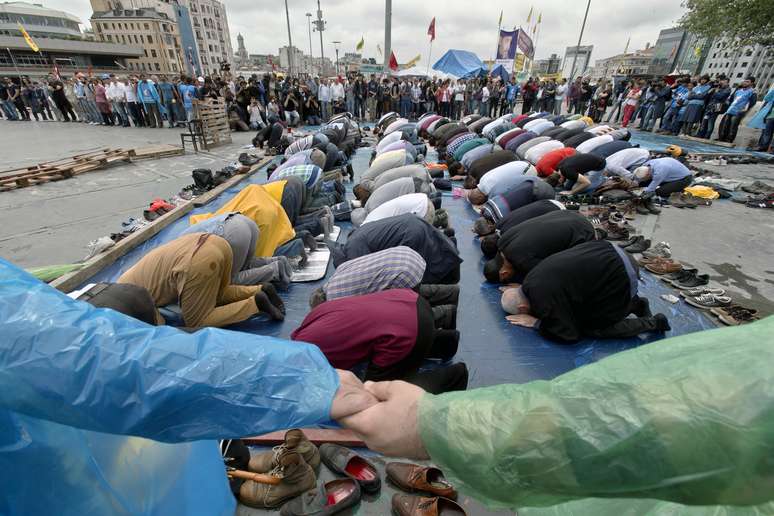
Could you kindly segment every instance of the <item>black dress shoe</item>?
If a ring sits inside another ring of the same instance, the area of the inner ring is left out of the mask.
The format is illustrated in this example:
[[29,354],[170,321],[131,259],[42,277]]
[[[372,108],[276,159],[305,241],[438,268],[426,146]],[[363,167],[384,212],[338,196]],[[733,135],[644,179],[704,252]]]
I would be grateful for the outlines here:
[[381,480],[377,468],[369,461],[360,455],[349,449],[335,444],[325,443],[319,447],[322,462],[333,472],[347,477],[359,483],[362,490],[367,493],[375,493],[379,491],[381,486]]
[[650,248],[651,242],[649,239],[645,239],[641,237],[641,239],[632,244],[628,246],[624,247],[624,250],[630,253],[641,253],[649,248]]

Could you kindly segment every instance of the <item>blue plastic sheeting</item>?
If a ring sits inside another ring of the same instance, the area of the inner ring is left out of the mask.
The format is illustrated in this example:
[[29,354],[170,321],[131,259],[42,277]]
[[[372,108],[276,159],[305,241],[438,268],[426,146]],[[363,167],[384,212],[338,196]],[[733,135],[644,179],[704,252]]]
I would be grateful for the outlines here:
[[510,78],[508,71],[501,65],[497,65],[489,74],[490,77],[498,77],[504,82],[508,82]]
[[630,141],[643,147],[655,151],[664,151],[668,145],[677,145],[689,153],[707,153],[730,154],[748,154],[767,159],[772,159],[771,154],[754,151],[749,151],[742,148],[729,148],[714,144],[681,139],[671,135],[666,135],[658,134],[646,131],[642,131],[629,127],[632,136]]
[[[483,262],[478,240],[470,230],[477,215],[464,200],[455,199],[446,193],[442,205],[449,213],[450,224],[456,230],[459,249],[462,257],[460,310],[458,316],[458,327],[462,335],[460,350],[454,360],[467,362],[471,374],[470,387],[477,387],[509,382],[520,383],[536,379],[549,379],[580,366],[600,359],[611,354],[660,338],[658,334],[623,340],[585,340],[573,345],[556,344],[543,338],[536,332],[508,324],[499,303],[499,289],[485,282],[482,273]],[[282,322],[270,321],[263,317],[258,317],[230,327],[231,329],[271,336],[289,338],[291,332],[300,325],[309,310],[308,300],[312,292],[326,280],[316,282],[292,284],[287,292],[281,293],[287,309],[286,319]],[[650,298],[654,312],[661,311],[669,317],[673,330],[667,336],[682,334],[716,327],[707,316],[683,303],[672,305],[658,298],[661,293],[673,293],[647,272],[643,271],[645,283],[640,285],[642,294]],[[111,282],[152,248],[175,238],[188,225],[187,217],[168,227],[153,238],[100,273],[95,279]],[[358,149],[352,161],[356,175],[367,170],[371,149]],[[246,183],[242,183],[203,208],[196,209],[193,213],[210,212],[221,206]],[[251,183],[264,182],[267,175],[262,170],[247,180]],[[352,225],[338,223],[343,227],[340,241],[344,241]],[[437,159],[435,152],[428,152],[428,161]],[[334,268],[330,264],[326,278],[332,274]]]
[[435,70],[461,78],[466,78],[480,76],[486,76],[487,70],[483,62],[473,53],[468,51],[450,49],[431,67]]
[[99,309],[66,296],[0,258],[0,322],[4,332],[0,344],[0,481],[5,495],[0,496],[0,514],[233,514],[235,503],[224,474],[222,459],[215,440],[327,422],[331,403],[339,378],[316,346],[210,328],[191,335],[169,327],[154,327],[108,309]]

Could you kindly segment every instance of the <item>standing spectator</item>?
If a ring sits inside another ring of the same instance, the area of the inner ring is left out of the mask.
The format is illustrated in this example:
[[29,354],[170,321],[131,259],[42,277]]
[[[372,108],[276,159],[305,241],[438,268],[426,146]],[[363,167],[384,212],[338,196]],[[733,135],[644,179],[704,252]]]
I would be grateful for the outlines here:
[[10,83],[9,90],[9,94],[12,101],[16,109],[19,113],[22,120],[26,121],[30,121],[30,115],[24,102],[23,94],[23,90],[27,90],[25,89],[23,84],[17,87],[14,83]]
[[136,76],[131,76],[125,85],[125,94],[127,102],[128,110],[134,123],[135,127],[142,127],[146,126],[146,122],[141,104],[138,102],[137,91],[138,84]]
[[499,116],[500,90],[499,83],[499,79],[495,79],[489,83],[489,89],[488,116],[491,118],[495,118]]
[[94,124],[100,125],[104,124],[103,118],[98,108],[96,100],[96,94],[95,83],[92,79],[88,79],[84,85],[84,89],[87,100],[87,102]]
[[116,123],[120,124],[124,127],[130,127],[129,119],[127,112],[126,97],[124,85],[118,80],[114,74],[109,75],[109,81],[106,90],[107,98],[111,105],[113,113],[116,118]]
[[95,101],[98,110],[102,118],[103,125],[114,125],[112,112],[110,103],[107,97],[106,90],[102,79],[95,78],[92,82],[95,93]]
[[291,89],[288,93],[283,104],[286,120],[289,127],[296,127],[300,122],[300,116],[298,111],[299,109],[300,103],[297,90]]
[[34,116],[36,121],[38,121],[38,115],[37,117],[34,95],[34,90],[28,78],[26,78],[21,80],[20,93],[20,97],[22,100],[25,112],[30,120],[30,112]]
[[606,81],[603,81],[597,88],[593,97],[591,115],[592,120],[596,123],[600,123],[612,95],[612,91],[609,85]]
[[538,86],[531,76],[527,81],[522,88],[522,99],[523,103],[522,110],[522,114],[526,114],[531,111],[537,95]]
[[561,83],[557,85],[554,98],[554,102],[553,113],[557,115],[562,115],[562,106],[568,89],[567,84],[567,79],[562,77]]
[[399,97],[400,95],[399,104],[400,109],[399,112],[400,116],[404,118],[409,118],[411,113],[411,95],[410,86],[406,80],[407,79],[401,79],[399,86]]
[[339,113],[343,112],[344,106],[345,96],[345,92],[341,77],[337,77],[335,82],[331,87],[331,101],[333,105],[334,113]]
[[163,125],[159,108],[160,100],[159,94],[153,81],[147,78],[143,75],[140,75],[140,80],[137,86],[137,99],[141,104],[147,116],[147,126],[153,128],[162,128]]
[[83,111],[76,95],[75,90],[75,83],[73,79],[63,79],[65,95],[70,104],[73,108],[77,115],[78,122],[84,123],[88,122],[86,115]]
[[453,89],[453,100],[454,104],[453,115],[455,119],[461,119],[464,115],[464,109],[465,101],[464,103],[465,93],[465,85],[463,80],[459,80],[455,85]]
[[489,81],[485,82],[480,90],[479,113],[482,117],[488,115],[489,109],[489,103],[491,94]]
[[543,106],[542,110],[549,113],[553,112],[555,103],[556,87],[556,83],[554,79],[550,79],[547,83],[544,89],[542,102]]
[[764,97],[764,104],[762,107],[750,122],[748,126],[758,129],[762,129],[762,133],[757,145],[757,150],[761,152],[768,152],[771,145],[774,134],[774,84]]
[[567,92],[568,104],[568,115],[572,114],[577,112],[581,91],[581,79],[577,78],[568,88]]
[[322,78],[320,84],[318,88],[318,97],[321,107],[321,113],[323,121],[327,121],[330,117],[331,89],[326,78]]
[[19,120],[19,116],[12,98],[12,92],[13,85],[11,81],[8,77],[4,77],[0,83],[0,104],[2,104],[2,108],[7,119],[11,121],[15,121]]
[[72,119],[73,123],[78,120],[71,104],[66,95],[65,85],[60,79],[50,75],[48,83],[51,97],[55,105],[61,114],[63,122],[68,122]]
[[400,112],[400,89],[399,82],[397,78],[393,78],[389,89],[390,95],[390,111]]
[[623,104],[623,111],[624,111],[622,123],[622,127],[627,127],[628,124],[637,106],[642,93],[642,83],[638,83],[632,85],[628,92]]
[[626,80],[619,82],[614,91],[615,101],[611,110],[607,117],[606,122],[610,122],[614,116],[616,117],[615,121],[619,122],[622,112],[622,106],[628,91],[628,81]]
[[355,108],[354,115],[357,120],[365,120],[365,116],[367,92],[367,87],[363,75],[357,75],[354,85]]
[[350,79],[346,79],[344,87],[345,91],[345,99],[346,111],[350,113],[354,116],[355,110],[355,101],[354,82]]
[[701,125],[698,135],[699,138],[710,139],[714,131],[717,117],[726,111],[727,102],[731,92],[728,79],[724,76],[720,76],[708,95],[707,104],[702,118]]
[[581,83],[579,102],[578,102],[576,114],[583,114],[587,113],[593,93],[593,90],[588,81],[584,79]]
[[379,97],[381,101],[381,109],[380,113],[383,115],[393,111],[390,93],[390,85],[389,81],[385,77],[382,81],[380,89],[380,93]]
[[366,103],[368,115],[368,119],[371,121],[376,121],[380,115],[379,108],[379,84],[372,73],[366,87]]
[[180,100],[177,90],[172,83],[168,82],[166,75],[161,75],[158,87],[160,97],[160,101],[165,110],[170,130],[178,125],[177,115],[177,107]]
[[266,124],[263,118],[264,116],[264,108],[260,104],[258,100],[252,97],[251,103],[248,109],[249,113],[249,127],[254,130],[258,130],[263,128]]
[[703,117],[706,103],[707,103],[709,94],[712,87],[709,75],[705,75],[700,78],[699,84],[693,87],[691,91],[686,98],[685,112],[681,120],[681,127],[678,131],[682,130],[684,134],[693,135],[697,134],[697,129],[696,125],[700,123]]
[[434,112],[434,96],[432,84],[430,80],[425,80],[422,86],[422,97],[424,100],[424,111],[427,113]]
[[646,88],[645,88],[641,97],[641,103],[640,112],[641,112],[639,129],[644,130],[649,119],[649,115],[653,110],[653,106],[658,96],[658,89],[656,81],[651,81]]
[[187,76],[183,89],[182,100],[186,115],[187,122],[193,121],[195,117],[193,104],[196,99],[196,89],[193,83],[193,79]]
[[78,102],[79,107],[85,118],[86,122],[92,125],[96,123],[87,98],[87,86],[83,78],[79,73],[75,78],[73,85],[73,89]]
[[752,77],[747,77],[736,91],[731,95],[729,107],[720,122],[719,133],[717,140],[733,143],[736,138],[739,124],[749,109],[753,107],[757,102],[757,96],[753,87],[755,79]]
[[466,106],[465,108],[466,114],[472,114],[476,112],[477,102],[475,96],[478,90],[477,83],[475,78],[465,81],[465,100]]
[[673,125],[677,123],[678,114],[683,102],[689,91],[687,84],[691,81],[687,80],[689,79],[679,78],[672,87],[671,103],[661,120],[660,127],[660,132],[670,132]]
[[414,118],[418,118],[421,113],[421,107],[420,107],[422,96],[422,89],[419,85],[419,80],[414,80],[411,87],[411,97],[413,116]]

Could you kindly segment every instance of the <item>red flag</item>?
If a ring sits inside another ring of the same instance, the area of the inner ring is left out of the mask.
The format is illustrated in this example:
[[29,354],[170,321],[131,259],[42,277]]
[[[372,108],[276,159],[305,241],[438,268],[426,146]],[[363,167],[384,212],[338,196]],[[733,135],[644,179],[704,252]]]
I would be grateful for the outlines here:
[[434,17],[431,22],[427,33],[430,37],[431,42],[434,41],[435,37],[435,28],[436,18]]
[[398,64],[397,59],[394,53],[395,52],[391,52],[389,63],[389,68],[394,71],[397,71],[399,67]]

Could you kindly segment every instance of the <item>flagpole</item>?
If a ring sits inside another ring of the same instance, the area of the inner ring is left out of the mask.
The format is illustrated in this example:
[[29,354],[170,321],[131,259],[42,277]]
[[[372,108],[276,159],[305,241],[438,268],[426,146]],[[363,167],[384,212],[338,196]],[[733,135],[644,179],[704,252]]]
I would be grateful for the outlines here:
[[15,60],[11,51],[9,47],[5,47],[10,57],[15,70],[19,78],[20,84],[21,87],[22,76],[15,62]]
[[429,78],[429,67],[430,67],[432,51],[433,39],[430,40],[429,50],[427,67],[426,72],[426,74]]
[[499,18],[498,26],[496,42],[494,55],[492,61],[492,65],[489,71],[493,70],[495,66],[495,64],[497,57],[497,51],[499,47],[500,40],[501,26],[502,28],[501,22],[502,24],[502,12],[501,10],[500,20]]

